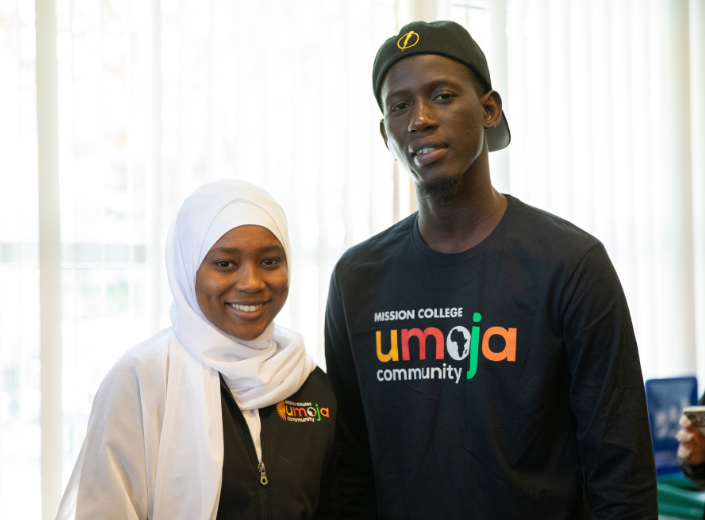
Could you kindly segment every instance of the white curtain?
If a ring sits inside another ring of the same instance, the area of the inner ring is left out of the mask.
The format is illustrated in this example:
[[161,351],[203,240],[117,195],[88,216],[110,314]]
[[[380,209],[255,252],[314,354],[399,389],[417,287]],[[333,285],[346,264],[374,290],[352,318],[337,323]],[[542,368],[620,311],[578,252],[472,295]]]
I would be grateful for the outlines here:
[[506,111],[513,137],[510,148],[509,191],[527,202],[562,216],[598,237],[604,243],[619,273],[632,313],[645,378],[696,374],[705,379],[705,314],[703,285],[704,181],[705,115],[703,111],[705,47],[702,36],[705,29],[703,2],[683,0],[507,0],[507,27],[508,87]]
[[[322,364],[322,323],[330,271],[345,249],[394,223],[392,161],[377,132],[379,112],[371,92],[371,70],[376,48],[405,21],[409,4],[402,0],[239,0],[56,0],[57,37],[62,306],[41,311],[62,315],[61,367],[44,365],[44,371],[63,372],[63,470],[65,482],[82,442],[93,396],[105,372],[127,348],[168,324],[169,294],[163,270],[163,246],[170,220],[183,199],[201,184],[222,177],[249,179],[270,191],[287,210],[294,247],[294,276],[289,301],[278,319],[304,334],[311,354]],[[56,505],[40,503],[40,430],[37,245],[37,173],[34,1],[0,0],[0,213],[0,509],[1,518],[51,518]],[[43,487],[61,488],[61,479],[47,473],[41,481]]]
[[[38,519],[40,512],[39,492],[40,487],[39,460],[40,455],[39,328],[38,296],[39,292],[38,248],[37,155],[34,2],[30,1],[0,1],[0,518],[18,518],[26,514],[28,518]],[[21,502],[13,500],[19,494],[31,499]]]
[[[62,315],[64,479],[82,441],[93,395],[105,372],[126,348],[168,324],[169,294],[163,270],[163,244],[169,222],[183,198],[203,182],[222,177],[244,178],[263,186],[283,203],[291,223],[295,271],[290,301],[279,319],[303,333],[313,355],[322,363],[322,321],[330,271],[341,252],[407,215],[415,206],[407,175],[394,166],[376,130],[380,115],[371,92],[371,66],[379,44],[414,17],[454,19],[468,27],[488,55],[494,83],[502,95],[513,138],[508,150],[491,155],[493,180],[498,188],[576,223],[604,242],[619,272],[632,311],[645,378],[697,373],[705,380],[705,66],[705,1],[677,0],[56,0],[61,205],[62,307],[42,310]],[[34,0],[0,0],[0,518],[40,518],[40,375],[37,240],[37,167]],[[45,478],[41,485],[60,487],[58,479]],[[52,517],[52,505],[45,505],[44,518]]]
[[294,271],[290,298],[278,319],[304,335],[307,346],[319,364],[323,364],[322,323],[330,272],[343,250],[392,224],[392,162],[375,129],[378,110],[371,92],[370,72],[377,46],[396,30],[403,5],[393,1],[313,1],[139,0],[57,0],[62,224],[64,288],[63,338],[64,372],[64,419],[68,445],[64,465],[65,478],[82,441],[92,397],[105,372],[126,348],[167,325],[171,299],[163,267],[163,245],[171,219],[185,197],[202,183],[225,177],[246,179],[268,189],[285,207],[291,226]]

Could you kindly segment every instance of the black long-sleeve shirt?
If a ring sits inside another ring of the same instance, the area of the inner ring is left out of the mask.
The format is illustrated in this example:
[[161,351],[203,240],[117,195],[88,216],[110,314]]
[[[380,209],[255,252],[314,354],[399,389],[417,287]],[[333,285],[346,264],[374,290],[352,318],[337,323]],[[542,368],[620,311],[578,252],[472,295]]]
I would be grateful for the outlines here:
[[572,224],[508,197],[510,203],[498,227],[479,245],[459,254],[441,254],[431,249],[420,239],[416,214],[348,251],[337,264],[331,281],[325,329],[327,370],[338,396],[342,517],[347,518],[421,519],[444,518],[567,520],[583,518],[633,520],[657,519],[656,481],[643,384],[635,338],[622,287],[601,243]]

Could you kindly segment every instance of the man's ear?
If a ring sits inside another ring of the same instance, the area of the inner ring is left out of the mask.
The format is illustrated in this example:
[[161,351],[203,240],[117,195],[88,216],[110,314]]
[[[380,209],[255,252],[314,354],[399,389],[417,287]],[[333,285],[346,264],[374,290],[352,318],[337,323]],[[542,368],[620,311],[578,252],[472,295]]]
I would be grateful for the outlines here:
[[395,161],[396,160],[397,160],[396,156],[393,151],[389,148],[388,143],[388,138],[386,133],[386,129],[382,118],[380,121],[380,134],[381,134],[384,141],[385,145],[392,155]]
[[386,147],[389,149],[388,142],[388,140],[384,123],[384,119],[380,119],[379,127],[380,133],[384,141]]
[[491,90],[484,95],[480,100],[483,110],[484,129],[494,128],[500,123],[502,114],[502,100],[498,92]]

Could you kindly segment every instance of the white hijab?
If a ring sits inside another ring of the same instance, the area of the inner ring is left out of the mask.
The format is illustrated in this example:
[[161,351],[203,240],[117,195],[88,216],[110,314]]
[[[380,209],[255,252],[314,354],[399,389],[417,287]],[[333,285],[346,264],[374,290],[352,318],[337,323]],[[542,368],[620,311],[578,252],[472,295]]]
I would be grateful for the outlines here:
[[201,186],[185,201],[170,228],[166,246],[166,264],[169,283],[174,300],[170,313],[174,334],[180,343],[195,359],[223,374],[238,404],[243,411],[269,406],[291,395],[299,389],[315,366],[305,349],[302,337],[297,333],[271,323],[259,338],[251,341],[240,340],[218,329],[207,320],[197,303],[195,289],[197,271],[210,248],[229,230],[245,225],[256,225],[266,228],[277,238],[284,248],[290,272],[292,272],[292,257],[286,217],[280,205],[265,191],[245,181],[233,180],[221,180]]
[[252,341],[242,341],[219,330],[206,319],[197,303],[195,292],[196,273],[206,254],[217,240],[231,229],[244,225],[259,225],[271,231],[284,246],[290,273],[292,259],[286,219],[281,207],[263,190],[243,181],[221,180],[202,186],[185,201],[170,228],[166,250],[167,275],[174,300],[171,311],[172,326],[128,351],[109,372],[96,395],[85,440],[60,506],[57,518],[83,520],[96,518],[122,520],[212,520],[216,517],[222,479],[223,441],[220,378],[222,372],[241,410],[249,410],[269,406],[290,396],[299,389],[315,366],[299,334],[271,323],[260,337]]

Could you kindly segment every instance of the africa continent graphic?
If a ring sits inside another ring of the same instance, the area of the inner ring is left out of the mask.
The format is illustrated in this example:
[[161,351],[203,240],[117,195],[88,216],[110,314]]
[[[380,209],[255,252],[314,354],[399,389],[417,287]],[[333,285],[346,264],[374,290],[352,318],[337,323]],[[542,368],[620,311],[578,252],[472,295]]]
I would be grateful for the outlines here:
[[456,360],[462,360],[468,355],[470,340],[470,332],[464,327],[460,326],[456,326],[449,332],[447,340],[447,350],[451,357]]

